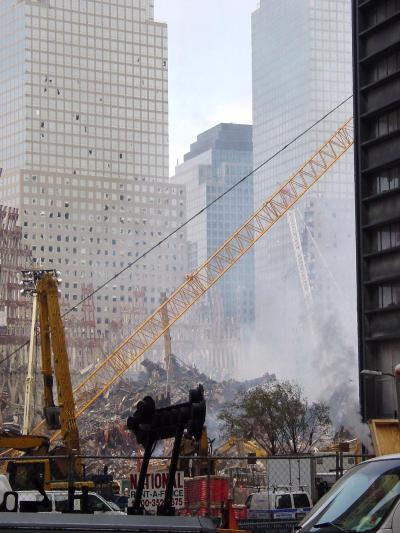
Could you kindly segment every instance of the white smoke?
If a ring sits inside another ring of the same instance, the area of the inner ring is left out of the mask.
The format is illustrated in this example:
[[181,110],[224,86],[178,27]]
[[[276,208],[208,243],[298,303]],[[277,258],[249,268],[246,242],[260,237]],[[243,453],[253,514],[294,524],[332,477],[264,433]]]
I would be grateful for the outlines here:
[[280,298],[282,287],[276,289],[275,293],[266,295],[262,321],[258,320],[259,327],[249,348],[248,356],[241,370],[241,378],[258,376],[265,372],[275,373],[278,379],[289,379],[298,382],[302,387],[309,401],[323,401],[329,405],[334,430],[346,429],[363,443],[368,450],[372,449],[368,425],[362,422],[359,405],[359,398],[355,298],[346,302],[339,298],[336,308],[324,309],[323,305],[316,306],[312,328],[305,306],[299,283],[297,272],[294,268],[282,273],[285,291],[290,291],[291,299],[291,307],[284,307],[284,300]]
[[347,335],[345,325],[341,324],[336,313],[328,318],[320,329],[321,333],[319,356],[320,387],[319,399],[324,401],[329,405],[333,426],[337,430],[342,428],[346,429],[361,441],[367,449],[372,450],[372,445],[368,425],[362,422],[359,405],[358,374],[358,366],[354,336]]

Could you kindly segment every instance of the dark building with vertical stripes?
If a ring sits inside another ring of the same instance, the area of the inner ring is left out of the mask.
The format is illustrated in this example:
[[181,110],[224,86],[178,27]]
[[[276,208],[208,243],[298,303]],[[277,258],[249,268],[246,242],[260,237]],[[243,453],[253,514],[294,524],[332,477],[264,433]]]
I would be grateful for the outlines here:
[[[354,104],[356,147],[355,152],[358,291],[359,347],[360,369],[378,370],[390,374],[395,364],[400,363],[400,0],[353,0],[353,18]],[[391,417],[396,415],[396,399],[394,379],[389,375],[376,376],[360,376],[360,390],[363,419],[379,417]]]

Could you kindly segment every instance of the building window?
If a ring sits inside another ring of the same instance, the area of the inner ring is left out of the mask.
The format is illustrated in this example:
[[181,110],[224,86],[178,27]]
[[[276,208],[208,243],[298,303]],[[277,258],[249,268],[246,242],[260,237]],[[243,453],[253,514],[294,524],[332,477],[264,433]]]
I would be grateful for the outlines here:
[[379,287],[379,308],[386,308],[391,306],[400,305],[400,285],[396,284],[394,285],[387,285]]
[[382,193],[391,190],[398,189],[400,185],[400,166],[394,166],[396,167],[386,168],[381,170],[373,174],[372,179],[372,184],[373,188],[372,193]]
[[371,130],[373,138],[378,138],[390,134],[399,130],[400,128],[400,108],[383,114],[377,117],[373,123]]
[[376,234],[376,250],[381,251],[396,247],[400,245],[400,223],[394,223],[396,224],[391,224],[380,229]]
[[384,79],[400,70],[400,51],[396,51],[389,54],[382,58],[374,64],[372,66],[369,72],[369,82],[376,82],[380,80]]
[[364,29],[374,26],[383,22],[395,14],[400,10],[400,0],[379,0],[378,2],[372,3],[366,6],[368,10],[366,20],[366,28]]

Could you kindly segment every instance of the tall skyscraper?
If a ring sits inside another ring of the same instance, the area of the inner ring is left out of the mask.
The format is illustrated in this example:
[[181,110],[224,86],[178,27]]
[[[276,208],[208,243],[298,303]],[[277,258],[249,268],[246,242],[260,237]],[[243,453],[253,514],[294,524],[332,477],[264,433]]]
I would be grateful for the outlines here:
[[[252,170],[252,129],[250,125],[222,123],[198,135],[197,141],[191,144],[190,150],[184,157],[184,162],[176,167],[174,182],[186,185],[187,197],[187,216],[190,217],[219,196]],[[250,177],[240,185],[219,200],[187,226],[187,234],[189,250],[189,266],[192,271],[210,256],[248,217],[253,211],[253,179]],[[221,313],[221,317],[213,321],[222,320],[221,333],[228,336],[242,326],[244,332],[252,326],[254,318],[254,255],[252,249],[211,289],[211,297],[216,299],[210,309],[210,313]],[[229,360],[229,356],[223,364],[229,372],[236,370],[238,361]],[[231,358],[235,355],[232,349]],[[213,361],[214,368],[217,363]]]
[[[351,35],[351,10],[349,0],[261,0],[259,8],[252,15],[253,95],[253,126],[254,166],[256,167],[345,99],[352,94]],[[325,341],[334,339],[336,333],[333,319],[340,317],[355,330],[354,183],[353,158],[348,153],[295,207],[297,224],[314,300],[315,315],[321,323],[319,329]],[[268,331],[269,353],[286,354],[299,362],[310,356],[310,332],[307,328],[307,315],[287,222],[283,218],[256,247],[256,317],[264,332]],[[286,179],[351,115],[353,104],[349,101],[276,157],[254,175],[255,207],[281,183]],[[340,345],[336,343],[337,352],[342,352]],[[342,329],[338,338],[344,338]],[[354,332],[351,342],[355,342]]]
[[[0,121],[0,165],[3,169],[0,185],[0,203],[18,208],[23,229],[23,240],[31,247],[34,259],[43,266],[59,269],[63,277],[63,300],[67,307],[75,306],[91,286],[97,287],[137,258],[184,219],[184,189],[168,183],[168,87],[167,26],[153,19],[153,2],[149,0],[0,0]],[[143,294],[144,313],[158,305],[160,293],[175,286],[186,269],[183,261],[184,235],[180,232],[94,296],[93,308],[97,335],[110,335],[113,325],[119,323],[122,315],[131,320],[139,294]],[[85,364],[77,355],[77,364]],[[78,321],[83,331],[86,324]]]
[[[399,18],[400,2],[375,0],[364,2],[353,0],[354,64],[354,110],[356,141],[355,161],[356,181],[356,207],[358,287],[359,361],[360,369],[377,370],[391,374],[395,365],[400,363],[400,281],[399,277],[400,243],[400,93],[399,88],[400,60],[400,22]],[[373,418],[392,417],[398,415],[395,380],[389,375],[377,376],[360,376],[361,405],[363,417],[367,420]]]

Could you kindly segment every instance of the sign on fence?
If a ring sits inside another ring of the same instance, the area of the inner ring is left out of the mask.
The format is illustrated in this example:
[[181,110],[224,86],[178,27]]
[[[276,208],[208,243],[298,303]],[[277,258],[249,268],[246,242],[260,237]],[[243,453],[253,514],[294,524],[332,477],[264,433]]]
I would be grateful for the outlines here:
[[[145,509],[150,512],[156,512],[158,506],[164,502],[165,492],[167,484],[168,474],[165,472],[153,472],[146,474],[146,478],[142,498],[142,503]],[[184,471],[177,471],[175,477],[172,505],[177,509],[183,508],[185,503],[184,496]],[[130,506],[135,496],[139,477],[139,472],[136,472],[130,475],[130,483],[131,487],[130,494],[131,499]]]

